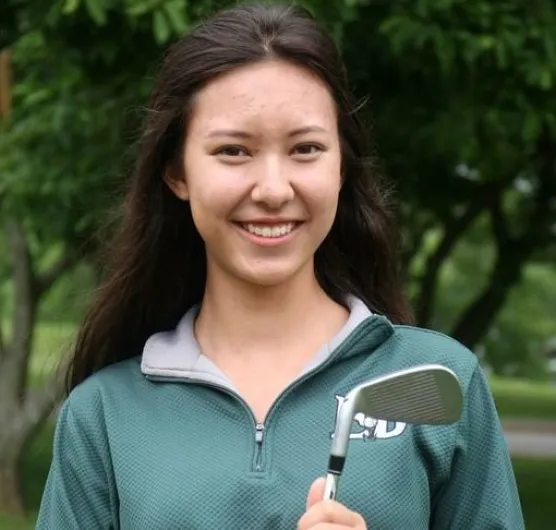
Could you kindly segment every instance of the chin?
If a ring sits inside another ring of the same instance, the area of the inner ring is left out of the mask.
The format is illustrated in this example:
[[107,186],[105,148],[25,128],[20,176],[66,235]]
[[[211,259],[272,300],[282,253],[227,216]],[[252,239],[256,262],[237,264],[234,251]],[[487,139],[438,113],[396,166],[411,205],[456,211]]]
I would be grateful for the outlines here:
[[258,269],[254,268],[248,270],[236,271],[236,274],[242,281],[255,287],[260,287],[267,288],[276,287],[287,284],[299,275],[305,268],[304,265],[300,265],[296,267],[289,266],[287,267],[266,267]]
[[241,275],[241,279],[246,283],[254,287],[259,287],[268,288],[277,287],[288,283],[296,275],[277,271],[275,272],[269,272],[253,273]]

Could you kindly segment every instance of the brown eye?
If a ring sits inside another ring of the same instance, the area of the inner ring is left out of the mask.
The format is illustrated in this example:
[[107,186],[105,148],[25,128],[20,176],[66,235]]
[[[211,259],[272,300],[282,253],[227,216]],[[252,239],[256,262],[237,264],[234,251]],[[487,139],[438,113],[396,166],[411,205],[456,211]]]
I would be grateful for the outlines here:
[[292,154],[302,157],[313,157],[325,150],[322,146],[315,144],[303,144],[295,147]]
[[225,146],[218,149],[215,154],[220,155],[232,157],[248,156],[247,151],[243,147],[239,146]]

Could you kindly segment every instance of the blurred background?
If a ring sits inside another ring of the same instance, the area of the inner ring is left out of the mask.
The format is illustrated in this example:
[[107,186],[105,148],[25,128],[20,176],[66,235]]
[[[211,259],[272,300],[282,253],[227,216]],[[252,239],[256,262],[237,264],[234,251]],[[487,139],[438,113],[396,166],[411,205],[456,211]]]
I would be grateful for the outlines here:
[[[556,226],[556,4],[551,0],[309,0],[302,2],[332,31],[344,54],[353,87],[369,123],[381,169],[393,180],[404,238],[403,259],[407,287],[416,308],[419,325],[446,332],[473,349],[487,371],[512,454],[528,530],[556,528]],[[55,375],[100,274],[99,246],[112,228],[122,188],[133,160],[134,144],[147,96],[165,46],[213,10],[236,2],[201,0],[0,0],[0,530],[32,528],[50,460],[53,424],[62,387]]]

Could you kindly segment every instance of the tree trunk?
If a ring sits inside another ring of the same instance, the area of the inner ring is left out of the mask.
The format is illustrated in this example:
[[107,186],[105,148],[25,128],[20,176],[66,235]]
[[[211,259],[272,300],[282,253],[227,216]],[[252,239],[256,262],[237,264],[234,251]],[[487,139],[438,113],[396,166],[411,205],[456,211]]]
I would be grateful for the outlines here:
[[6,513],[18,516],[24,516],[24,504],[20,481],[20,470],[21,454],[23,443],[12,443],[10,448],[0,447],[0,513]]
[[28,384],[29,367],[38,306],[41,298],[51,287],[59,277],[77,262],[78,257],[75,252],[67,252],[44,273],[37,276],[23,224],[15,219],[8,219],[5,226],[10,249],[14,295],[11,337],[2,344],[2,355],[0,355],[0,511],[15,515],[23,515],[24,506],[19,475],[19,466],[24,445],[61,399],[63,394],[63,382],[57,371],[40,389],[31,389]]
[[446,223],[443,236],[437,247],[428,257],[425,265],[425,269],[420,284],[420,289],[418,299],[416,305],[417,324],[425,328],[429,323],[430,319],[433,312],[436,290],[439,274],[443,264],[450,256],[456,244],[481,211],[484,205],[475,202],[471,202],[462,216],[452,219]]
[[424,239],[428,232],[430,230],[435,227],[435,222],[432,218],[418,221],[410,216],[404,220],[405,227],[405,232],[404,243],[401,257],[402,273],[404,280],[408,280],[411,274],[411,270],[414,260],[418,254],[419,250],[422,248]]
[[8,49],[0,51],[0,119],[6,118],[11,114],[12,98],[12,84],[11,61],[11,53]]
[[498,259],[494,267],[488,284],[463,313],[457,323],[452,333],[454,338],[472,349],[481,341],[488,331],[498,313],[503,306],[512,288],[519,283],[523,268],[529,257],[528,254],[523,253],[510,256],[504,255]]
[[553,236],[550,229],[553,222],[553,204],[556,199],[556,147],[546,129],[539,138],[537,158],[537,170],[540,182],[532,203],[532,212],[524,230],[519,237],[512,238],[499,196],[490,201],[490,212],[494,237],[497,244],[498,253],[496,262],[491,273],[489,284],[475,299],[464,312],[455,327],[452,336],[471,349],[479,343],[488,331],[498,312],[502,307],[512,287],[520,281],[523,269],[533,253],[548,243]]
[[[64,373],[65,363],[62,363],[59,371],[55,372],[45,383],[41,389],[27,392],[24,402],[15,406],[14,401],[0,400],[0,424],[3,428],[0,432],[0,512],[18,516],[24,513],[24,503],[19,476],[19,472],[23,451],[27,441],[36,433],[37,429],[45,420],[59,402],[63,395],[63,380],[60,376]],[[4,384],[0,380],[0,385]]]
[[7,347],[8,353],[2,368],[2,399],[9,399],[15,403],[20,402],[24,398],[29,360],[31,351],[39,298],[38,297],[36,279],[33,269],[33,263],[25,232],[21,223],[15,219],[8,219],[5,224],[11,259],[13,288],[13,308],[11,341]]
[[434,312],[434,306],[439,276],[443,265],[451,255],[456,245],[469,228],[484,211],[488,205],[499,198],[509,179],[502,179],[495,182],[490,182],[478,187],[475,193],[470,198],[462,214],[458,216],[454,216],[445,223],[442,238],[433,252],[428,256],[420,283],[420,288],[416,304],[417,324],[423,327],[427,327]]

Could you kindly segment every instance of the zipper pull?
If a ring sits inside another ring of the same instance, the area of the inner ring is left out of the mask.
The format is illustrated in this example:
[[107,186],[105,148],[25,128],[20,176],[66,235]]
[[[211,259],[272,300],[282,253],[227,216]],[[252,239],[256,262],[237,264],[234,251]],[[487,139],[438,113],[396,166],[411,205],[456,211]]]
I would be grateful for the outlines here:
[[253,466],[254,471],[260,472],[263,470],[262,457],[262,447],[265,427],[263,423],[256,423],[255,440],[256,444],[255,449],[254,462]]
[[256,429],[255,440],[257,444],[262,444],[263,440],[264,432],[264,424],[262,423],[257,423],[256,425]]

